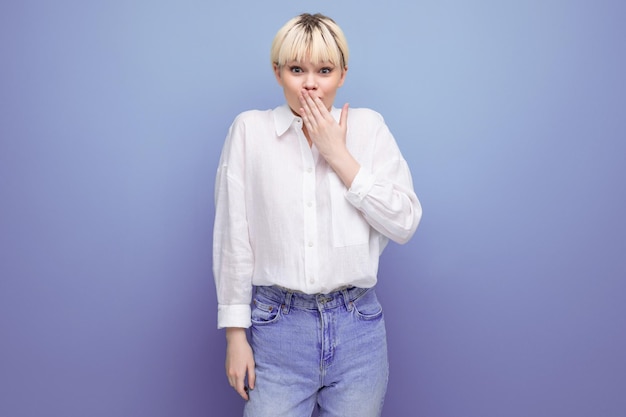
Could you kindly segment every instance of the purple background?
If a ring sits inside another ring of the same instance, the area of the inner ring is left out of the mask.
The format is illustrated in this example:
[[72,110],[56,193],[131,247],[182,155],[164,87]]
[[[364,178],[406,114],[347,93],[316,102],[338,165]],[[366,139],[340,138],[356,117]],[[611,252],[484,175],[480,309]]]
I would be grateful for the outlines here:
[[333,2],[253,1],[210,2],[190,1],[21,1],[0,3],[0,415],[4,417],[239,416],[242,404],[224,378],[224,334],[216,329],[216,305],[211,271],[212,191],[218,153],[230,122],[242,109],[275,107],[283,101],[268,64],[270,41],[280,25],[300,11],[325,12],[342,24],[352,48],[350,71],[337,101],[373,108],[384,114],[413,170],[415,187],[424,207],[424,219],[413,241],[403,246],[391,244],[381,260],[379,293],[386,309],[392,372],[384,416],[465,417],[618,417],[626,416],[626,185],[626,69],[624,52],[626,3],[616,0],[442,1]]

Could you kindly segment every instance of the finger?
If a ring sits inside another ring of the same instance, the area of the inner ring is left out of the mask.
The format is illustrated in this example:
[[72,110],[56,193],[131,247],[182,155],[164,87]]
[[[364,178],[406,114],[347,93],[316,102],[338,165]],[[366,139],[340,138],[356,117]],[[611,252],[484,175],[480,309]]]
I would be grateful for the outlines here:
[[300,97],[301,106],[300,111],[300,115],[307,126],[307,127],[311,127],[311,123],[315,122],[314,117],[314,116],[311,111],[311,108],[303,93]]
[[331,113],[321,98],[312,92],[308,92],[309,104],[313,111],[315,116],[321,121],[323,120],[327,122],[331,122],[331,123],[335,121]]
[[238,379],[235,386],[234,387],[236,391],[244,400],[248,400],[249,398],[247,392],[247,387],[245,386],[243,378],[242,379]]
[[306,90],[302,90],[299,98],[302,106],[304,108],[310,112],[312,112],[315,106],[315,104],[311,99],[310,93]]
[[[318,97],[314,97],[311,92],[305,91],[303,95],[304,95],[304,99],[308,106],[309,111],[312,117],[316,118],[323,119],[324,115],[321,111],[318,102],[322,102]],[[323,108],[323,102],[322,105]]]
[[229,384],[240,396],[246,400],[248,399],[247,393],[244,381],[245,381],[245,376],[238,376],[234,374],[228,374],[228,378]]
[[319,97],[313,95],[312,99],[314,103],[316,109],[320,115],[322,117],[328,120],[333,119],[331,114],[330,112],[324,103]]
[[311,121],[313,118],[308,112],[307,114],[307,110],[301,107],[300,111],[300,115],[305,126],[309,131],[313,131],[313,126]]
[[250,364],[252,365],[248,368],[248,383],[250,390],[253,390],[255,387],[256,377],[254,364]]

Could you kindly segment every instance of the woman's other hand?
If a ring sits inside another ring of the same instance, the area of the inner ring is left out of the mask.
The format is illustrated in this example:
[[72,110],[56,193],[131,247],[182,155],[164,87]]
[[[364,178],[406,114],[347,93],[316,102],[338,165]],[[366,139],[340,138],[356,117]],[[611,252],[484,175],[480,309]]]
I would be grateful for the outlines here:
[[[254,389],[255,381],[255,365],[252,350],[247,340],[246,332],[244,328],[226,328],[227,347],[226,358],[226,372],[229,383],[245,401],[249,399],[248,390]],[[248,384],[246,386],[246,378]]]

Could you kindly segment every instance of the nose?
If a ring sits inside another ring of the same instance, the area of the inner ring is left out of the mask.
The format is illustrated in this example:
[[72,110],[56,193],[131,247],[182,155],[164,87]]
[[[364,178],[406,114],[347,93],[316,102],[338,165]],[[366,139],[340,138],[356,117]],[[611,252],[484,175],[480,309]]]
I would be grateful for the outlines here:
[[317,82],[314,74],[310,73],[305,77],[303,84],[303,88],[307,90],[313,90],[317,89]]

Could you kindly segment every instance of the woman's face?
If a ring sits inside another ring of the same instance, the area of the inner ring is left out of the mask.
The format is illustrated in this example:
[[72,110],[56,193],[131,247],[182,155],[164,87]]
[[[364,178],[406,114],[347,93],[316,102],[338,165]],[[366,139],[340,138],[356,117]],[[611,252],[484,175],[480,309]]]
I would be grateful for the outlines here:
[[319,97],[328,110],[332,107],[336,94],[338,88],[341,87],[344,81],[347,68],[341,68],[329,63],[312,64],[308,59],[304,61],[291,61],[282,66],[274,65],[274,70],[277,81],[283,88],[287,103],[291,109],[295,114],[299,115],[301,106],[299,99],[304,89],[313,92],[315,96]]

